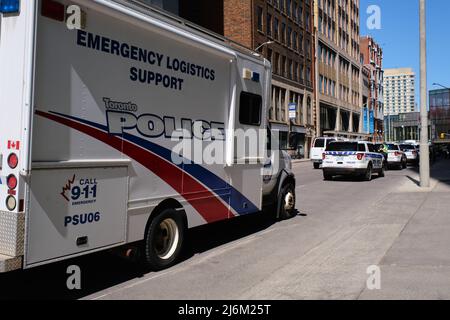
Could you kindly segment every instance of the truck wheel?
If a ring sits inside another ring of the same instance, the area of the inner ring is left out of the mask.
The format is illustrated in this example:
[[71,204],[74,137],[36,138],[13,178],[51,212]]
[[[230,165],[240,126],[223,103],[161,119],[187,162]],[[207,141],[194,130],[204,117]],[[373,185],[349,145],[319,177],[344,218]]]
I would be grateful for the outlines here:
[[279,212],[280,212],[279,216],[282,220],[291,218],[294,215],[296,202],[295,187],[292,183],[287,183],[287,184],[283,186],[280,194],[279,201]]
[[372,164],[369,164],[365,174],[364,176],[364,180],[367,181],[371,181],[372,179]]
[[320,164],[318,163],[314,163],[313,165],[315,170],[316,168],[316,170],[320,168]]
[[155,271],[164,269],[170,267],[175,263],[181,251],[184,238],[185,228],[184,218],[176,211],[172,209],[166,209],[151,220],[145,239],[145,261],[150,268]]
[[403,159],[402,164],[402,169],[406,169],[407,167],[407,160],[405,159]]

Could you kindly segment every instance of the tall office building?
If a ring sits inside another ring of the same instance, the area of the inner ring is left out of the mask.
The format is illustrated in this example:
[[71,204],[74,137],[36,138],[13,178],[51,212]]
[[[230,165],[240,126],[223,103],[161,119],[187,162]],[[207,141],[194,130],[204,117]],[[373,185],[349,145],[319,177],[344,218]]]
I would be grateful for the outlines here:
[[359,0],[314,0],[314,19],[317,32],[316,41],[317,52],[316,67],[316,102],[317,113],[316,125],[320,135],[335,135],[347,137],[362,137],[362,89],[362,66],[360,52],[360,29]]
[[403,113],[414,112],[416,111],[415,88],[415,74],[411,68],[402,68],[398,69],[384,69],[384,97],[385,103],[384,116],[394,116]]

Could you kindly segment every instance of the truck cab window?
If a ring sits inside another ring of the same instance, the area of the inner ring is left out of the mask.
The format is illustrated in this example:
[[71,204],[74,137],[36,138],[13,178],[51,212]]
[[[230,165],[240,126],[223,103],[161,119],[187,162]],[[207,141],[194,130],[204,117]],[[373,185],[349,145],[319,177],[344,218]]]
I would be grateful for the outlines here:
[[239,120],[241,124],[255,126],[261,126],[262,101],[262,96],[246,92],[241,92],[240,101]]

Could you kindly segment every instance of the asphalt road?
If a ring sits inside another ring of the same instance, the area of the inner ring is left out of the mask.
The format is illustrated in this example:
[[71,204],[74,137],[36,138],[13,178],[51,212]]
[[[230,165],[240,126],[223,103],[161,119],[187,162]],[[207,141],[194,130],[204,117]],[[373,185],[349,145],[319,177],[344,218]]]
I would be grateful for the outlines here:
[[[386,172],[386,178],[375,178],[370,182],[341,179],[327,182],[323,181],[321,170],[314,170],[309,162],[294,165],[297,182],[297,200],[298,216],[286,221],[274,221],[263,215],[254,215],[195,229],[189,232],[189,244],[185,251],[183,261],[169,270],[158,272],[150,272],[139,265],[107,253],[99,253],[29,270],[0,275],[0,299],[24,298],[89,299],[321,299],[333,298],[344,299],[358,299],[366,288],[367,268],[380,262],[408,221],[391,223],[389,219],[383,220],[383,204],[389,201],[390,194],[417,175],[413,169]],[[79,265],[82,273],[82,289],[70,291],[66,288],[67,268],[71,265]],[[411,197],[411,206],[419,206],[420,197]]]

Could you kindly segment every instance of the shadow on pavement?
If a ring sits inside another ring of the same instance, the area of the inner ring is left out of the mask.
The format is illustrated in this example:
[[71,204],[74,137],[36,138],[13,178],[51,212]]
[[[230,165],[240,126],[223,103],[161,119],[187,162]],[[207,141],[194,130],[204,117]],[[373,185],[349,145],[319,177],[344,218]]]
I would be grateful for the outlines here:
[[[143,276],[151,272],[140,263],[132,262],[107,252],[100,252],[27,270],[21,270],[6,274],[0,274],[0,299],[78,299],[97,292]],[[227,243],[240,239],[266,229],[278,222],[267,214],[259,213],[192,229],[187,232],[188,239],[181,262],[188,260],[196,254],[205,252]],[[68,277],[67,268],[73,264],[81,268],[82,290],[68,290],[66,284]],[[296,218],[307,215],[299,213]]]
[[[339,182],[360,182],[358,183],[364,182],[368,182],[363,179],[364,178],[359,177],[347,176],[335,176],[332,181]],[[372,176],[372,180],[376,180],[380,178],[377,174],[375,174]]]
[[[448,185],[450,185],[450,159],[442,158],[438,158],[430,164],[430,177]],[[407,167],[412,171],[418,174],[420,173],[420,169],[419,165],[414,167]],[[408,175],[407,174],[407,178],[409,179],[417,185],[420,186],[420,181]]]

